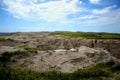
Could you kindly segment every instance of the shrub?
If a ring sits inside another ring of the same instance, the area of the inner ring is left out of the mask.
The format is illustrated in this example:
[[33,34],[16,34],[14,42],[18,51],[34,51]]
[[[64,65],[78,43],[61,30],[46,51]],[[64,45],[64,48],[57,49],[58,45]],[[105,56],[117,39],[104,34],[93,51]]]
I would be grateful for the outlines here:
[[4,38],[0,38],[0,42],[3,42],[7,40]]
[[28,56],[28,52],[24,51],[16,51],[14,52],[5,52],[0,55],[0,61],[1,63],[5,63],[9,61],[10,61],[11,57],[16,56]]
[[7,38],[9,39],[4,38],[0,38],[0,42],[12,41],[15,41],[13,39]]

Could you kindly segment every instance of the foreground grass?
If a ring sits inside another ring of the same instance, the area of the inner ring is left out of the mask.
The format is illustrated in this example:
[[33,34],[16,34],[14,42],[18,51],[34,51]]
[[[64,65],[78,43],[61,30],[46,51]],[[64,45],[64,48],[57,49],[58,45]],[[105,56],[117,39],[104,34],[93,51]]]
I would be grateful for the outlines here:
[[78,37],[85,38],[94,39],[92,38],[99,39],[120,39],[120,34],[110,33],[89,33],[75,32],[52,32],[54,33],[50,33],[49,35],[56,36],[64,36],[76,38]]
[[0,80],[114,80],[112,79],[116,80],[120,80],[120,67],[119,65],[115,65],[114,62],[110,61],[111,62],[104,63],[100,63],[96,65],[93,65],[85,69],[81,69],[72,73],[64,73],[57,71],[41,72],[36,72],[24,69],[18,68],[14,68],[6,67],[2,65],[0,65]]

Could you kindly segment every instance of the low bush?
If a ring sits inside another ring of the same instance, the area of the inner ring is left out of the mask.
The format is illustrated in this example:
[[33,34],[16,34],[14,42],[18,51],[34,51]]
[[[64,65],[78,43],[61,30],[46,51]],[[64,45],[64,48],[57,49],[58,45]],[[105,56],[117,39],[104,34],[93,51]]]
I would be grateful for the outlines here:
[[0,61],[1,63],[5,63],[9,61],[10,61],[11,57],[16,56],[28,56],[28,52],[24,51],[16,51],[14,52],[5,52],[0,55]]
[[13,39],[7,38],[9,39],[4,38],[0,38],[0,42],[12,41],[15,41]]
[[3,42],[7,40],[8,39],[2,38],[0,38],[0,42]]

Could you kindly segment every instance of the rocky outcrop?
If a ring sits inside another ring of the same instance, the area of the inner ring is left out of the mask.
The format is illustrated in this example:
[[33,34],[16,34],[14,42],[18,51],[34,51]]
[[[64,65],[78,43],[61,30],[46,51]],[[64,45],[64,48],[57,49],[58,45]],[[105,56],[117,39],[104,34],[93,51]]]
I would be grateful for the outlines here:
[[[37,71],[56,70],[62,71],[65,72],[72,72],[78,69],[81,69],[86,67],[92,64],[103,62],[107,61],[111,59],[111,55],[113,58],[113,55],[116,61],[119,57],[120,59],[120,40],[112,39],[90,39],[74,38],[58,36],[51,36],[47,35],[50,34],[47,32],[45,33],[16,33],[9,35],[2,35],[2,39],[3,37],[6,39],[12,39],[13,41],[5,41],[0,42],[0,53],[7,51],[21,50],[22,47],[24,52],[24,47],[26,47],[30,49],[34,49],[38,50],[36,53],[31,56],[30,54],[28,57],[27,57],[22,58],[21,56],[18,60],[16,57],[13,57],[11,61],[14,61],[12,62],[8,62],[9,64],[7,65],[12,66],[25,67],[32,70]],[[41,51],[40,51],[37,49],[41,49]]]
[[9,66],[20,66],[25,67],[31,70],[38,71],[56,70],[58,70],[64,72],[73,72],[77,70],[77,69],[81,69],[86,67],[92,64],[98,63],[101,62],[105,62],[111,59],[110,53],[108,51],[101,49],[96,49],[83,46],[82,46],[78,48],[78,51],[74,51],[62,49],[58,49],[54,51],[50,51],[46,52],[47,51],[43,51],[37,52],[39,53],[35,55],[25,59],[20,59],[16,61],[17,62],[13,64],[13,63]]
[[120,40],[118,39],[90,39],[74,38],[67,37],[57,36],[49,36],[49,32],[43,32],[37,33],[38,32],[34,33],[13,33],[9,35],[6,35],[3,37],[15,40],[14,42],[0,42],[0,46],[11,46],[26,45],[34,47],[42,47],[44,51],[45,50],[51,50],[60,49],[62,48],[67,49],[76,48],[82,46],[86,46],[92,48],[101,48],[109,51],[111,54],[112,55],[116,57],[118,57],[118,54],[120,54]]
[[67,49],[74,48],[82,46],[85,46],[93,48],[101,48],[109,51],[111,54],[112,55],[120,54],[120,40],[108,39],[87,39],[73,38],[66,38],[58,39],[60,38],[56,38],[54,39],[48,39],[48,42],[46,42],[50,45],[55,45],[53,46],[57,49],[58,48],[66,48]]
[[49,36],[49,32],[43,32],[37,33],[38,32],[34,33],[13,33],[9,35],[2,35],[2,37],[9,39],[15,40],[16,41],[6,42],[0,42],[0,46],[12,46],[10,47],[21,45],[28,45],[34,47],[41,47],[45,50],[52,50],[60,48],[70,49],[72,48],[76,48],[81,46],[85,46],[93,48],[101,48],[107,50],[113,55],[117,57],[118,54],[120,54],[120,40],[118,39],[90,39],[74,38],[67,37],[57,36]]

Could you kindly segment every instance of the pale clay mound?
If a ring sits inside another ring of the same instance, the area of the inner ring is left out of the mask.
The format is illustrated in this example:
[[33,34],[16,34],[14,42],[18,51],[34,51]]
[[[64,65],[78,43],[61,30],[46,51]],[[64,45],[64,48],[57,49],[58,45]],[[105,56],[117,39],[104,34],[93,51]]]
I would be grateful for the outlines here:
[[53,51],[47,51],[49,52],[43,51],[39,51],[36,55],[26,58],[16,60],[18,61],[12,64],[11,62],[10,66],[15,66],[19,67],[17,66],[25,67],[31,70],[38,71],[56,70],[58,70],[64,72],[72,72],[78,70],[76,69],[81,69],[86,67],[90,65],[95,63],[104,62],[110,60],[110,56],[109,52],[108,52],[105,50],[99,49],[95,49],[83,46],[79,47],[77,51],[66,50],[64,49],[60,49]]
[[15,33],[7,35],[0,36],[0,37],[4,38],[3,37],[8,39],[12,39],[16,41],[10,42],[11,41],[7,42],[0,42],[0,46],[8,46],[15,47],[15,48],[22,45],[27,45],[33,47],[41,47],[41,46],[48,50],[54,50],[59,48],[61,48],[59,49],[64,48],[68,49],[75,48],[82,46],[85,46],[93,48],[101,48],[106,50],[110,52],[112,55],[117,54],[120,52],[120,40],[114,39],[89,39],[73,38],[68,37],[56,36],[49,36],[49,32],[40,32],[36,33],[38,32],[34,33],[31,32],[27,33]]
[[49,33],[45,33],[40,32],[42,33],[15,33],[7,35],[1,36],[0,37],[3,38],[9,39],[13,39],[15,41],[0,42],[0,54],[7,51],[8,52],[13,52],[19,50],[21,50],[20,46],[24,46],[25,45],[29,46],[33,48],[42,47],[43,51],[37,51],[37,53],[30,55],[26,57],[12,57],[13,61],[14,62],[9,62],[8,65],[14,67],[23,67],[36,71],[56,70],[58,70],[64,72],[72,72],[78,70],[76,69],[81,69],[86,67],[92,64],[101,62],[108,61],[112,56],[117,57],[116,54],[118,54],[120,51],[120,40],[112,39],[89,39],[73,38],[57,36],[48,36]]

